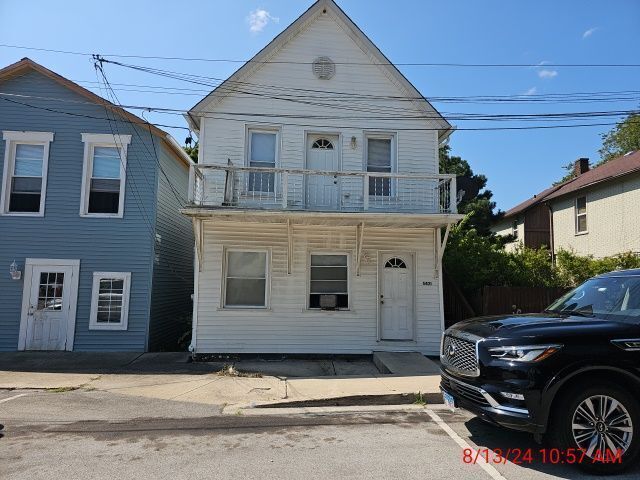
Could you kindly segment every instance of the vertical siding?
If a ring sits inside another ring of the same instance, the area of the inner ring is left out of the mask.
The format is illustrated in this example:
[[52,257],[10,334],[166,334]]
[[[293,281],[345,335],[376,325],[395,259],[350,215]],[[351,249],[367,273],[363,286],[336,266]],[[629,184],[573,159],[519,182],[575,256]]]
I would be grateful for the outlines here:
[[[316,226],[295,225],[293,236],[293,262],[291,275],[287,275],[287,227],[283,224],[263,223],[205,222],[205,243],[203,268],[199,275],[199,292],[196,353],[216,352],[291,353],[333,353],[356,354],[370,353],[375,350],[407,350],[433,354],[438,354],[441,325],[439,284],[435,274],[433,229],[366,228],[363,246],[363,258],[360,277],[355,272],[356,227]],[[417,337],[415,342],[378,342],[377,307],[378,251],[409,252],[414,254],[416,269],[416,325]],[[221,309],[222,260],[225,247],[269,248],[271,255],[271,297],[269,310],[235,310]],[[307,291],[307,260],[309,252],[319,250],[339,251],[351,254],[351,310],[334,312],[312,311],[306,309]],[[428,287],[422,282],[433,282]]]
[[[23,282],[10,280],[6,269],[14,259],[23,268],[27,257],[80,259],[80,276],[74,350],[122,350],[143,351],[145,347],[149,310],[155,210],[156,169],[148,132],[121,120],[110,122],[105,119],[105,108],[92,104],[86,104],[87,100],[38,73],[29,73],[2,83],[2,92],[15,94],[54,98],[64,101],[27,98],[14,98],[20,102],[75,114],[67,115],[24,106],[0,100],[0,130],[22,130],[55,132],[54,140],[50,146],[48,182],[44,217],[24,217],[0,216],[0,265],[4,272],[0,276],[0,351],[17,349]],[[81,133],[112,133],[112,128],[115,133],[133,135],[128,151],[124,215],[123,219],[83,218],[79,216],[84,146],[81,140]],[[127,331],[97,331],[88,329],[93,271],[115,271],[132,272],[128,327]],[[0,141],[0,172],[4,159],[5,142]]]
[[192,310],[193,276],[193,256],[194,238],[190,219],[182,215],[178,210],[187,204],[188,178],[188,167],[163,148],[159,149],[161,165],[166,177],[161,171],[158,176],[158,184],[154,265],[151,304],[151,314],[149,326],[149,350],[175,350],[180,336],[189,330]]
[[[640,205],[640,175],[633,174],[582,191],[574,193],[553,201],[554,251],[572,249],[580,255],[593,255],[598,258],[625,252],[640,252],[640,222],[638,222],[638,205]],[[587,223],[588,233],[576,235],[574,206],[576,197],[587,195]]]

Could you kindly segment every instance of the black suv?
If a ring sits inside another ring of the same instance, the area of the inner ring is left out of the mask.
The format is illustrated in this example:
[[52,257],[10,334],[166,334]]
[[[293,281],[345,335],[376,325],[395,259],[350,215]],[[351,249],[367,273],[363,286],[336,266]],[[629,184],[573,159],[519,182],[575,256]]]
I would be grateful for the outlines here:
[[455,324],[443,333],[441,348],[441,388],[446,403],[453,407],[460,406],[488,421],[504,427],[533,433],[539,441],[544,437],[563,455],[570,451],[581,457],[580,466],[599,473],[611,473],[623,470],[640,456],[640,269],[613,272],[592,278],[555,302],[541,314],[494,316],[471,319]]

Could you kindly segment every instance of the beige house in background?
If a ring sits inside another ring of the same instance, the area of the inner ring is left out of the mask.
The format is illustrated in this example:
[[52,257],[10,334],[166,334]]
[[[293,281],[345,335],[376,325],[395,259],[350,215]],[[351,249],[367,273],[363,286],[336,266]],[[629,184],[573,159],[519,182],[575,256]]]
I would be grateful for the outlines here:
[[576,161],[574,178],[562,184],[547,189],[506,212],[504,217],[492,230],[499,235],[515,234],[516,240],[506,246],[513,250],[519,242],[534,248],[544,244],[549,246],[555,253],[562,249],[575,251],[578,255],[592,255],[599,258],[626,252],[640,253],[640,151],[635,151],[614,159],[593,169],[589,169],[588,159],[583,158]]

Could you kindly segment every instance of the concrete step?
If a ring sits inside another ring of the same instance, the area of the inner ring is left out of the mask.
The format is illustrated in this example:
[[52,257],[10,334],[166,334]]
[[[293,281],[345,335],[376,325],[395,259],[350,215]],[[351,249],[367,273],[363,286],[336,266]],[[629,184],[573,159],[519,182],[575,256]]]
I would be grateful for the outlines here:
[[440,373],[438,364],[417,352],[373,352],[373,362],[380,371],[382,373],[398,375],[439,375]]

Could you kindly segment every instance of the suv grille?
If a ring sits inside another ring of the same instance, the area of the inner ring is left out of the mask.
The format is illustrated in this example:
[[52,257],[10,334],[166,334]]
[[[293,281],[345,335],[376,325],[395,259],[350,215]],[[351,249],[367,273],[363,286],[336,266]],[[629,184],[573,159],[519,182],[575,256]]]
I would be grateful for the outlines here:
[[445,335],[443,343],[442,360],[444,364],[459,373],[470,376],[477,376],[478,364],[476,353],[476,342],[456,337],[449,335]]

